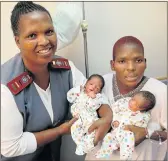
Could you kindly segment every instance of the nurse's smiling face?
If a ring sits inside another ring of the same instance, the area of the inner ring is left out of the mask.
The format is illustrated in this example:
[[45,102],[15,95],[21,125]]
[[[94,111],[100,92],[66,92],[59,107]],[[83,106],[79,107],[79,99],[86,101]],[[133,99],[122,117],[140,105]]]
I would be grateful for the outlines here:
[[18,24],[18,33],[15,37],[15,40],[21,52],[24,62],[28,64],[35,65],[44,65],[49,63],[52,59],[54,54],[55,54],[57,46],[57,42],[56,33],[55,33],[53,24],[51,18],[48,14],[47,12],[39,11],[34,11],[29,13],[21,15]]

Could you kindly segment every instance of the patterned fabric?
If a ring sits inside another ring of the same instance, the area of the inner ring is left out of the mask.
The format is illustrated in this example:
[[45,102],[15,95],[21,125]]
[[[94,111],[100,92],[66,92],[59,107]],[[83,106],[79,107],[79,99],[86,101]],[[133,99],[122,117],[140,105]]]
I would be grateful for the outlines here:
[[[152,127],[149,126],[151,124],[156,123],[160,126],[166,129],[167,129],[167,87],[165,84],[158,80],[153,78],[149,78],[148,80],[140,90],[141,91],[145,91],[143,90],[149,91],[155,95],[156,100],[156,104],[154,108],[150,111],[151,117],[151,118],[148,124],[148,130],[149,132],[149,129],[153,130],[157,130],[156,128]],[[143,140],[138,146],[136,146],[132,156],[132,160],[136,160],[140,161],[145,160],[157,160],[159,161],[164,160],[166,152],[167,152],[167,140],[165,141],[160,145],[159,142],[155,141],[147,139]],[[112,82],[114,75],[115,74],[111,72],[103,76],[105,80],[105,85],[103,89],[103,91],[107,97],[110,104],[112,110],[113,110],[113,106],[111,106],[115,103],[113,91],[112,92],[113,86]],[[95,153],[100,149],[101,145],[101,143],[99,143],[95,148],[94,150],[87,154],[85,160],[87,161],[91,161],[104,160],[106,159],[102,159],[96,158]],[[105,158],[107,159],[105,160],[112,161],[120,160],[120,151],[117,150],[111,154],[109,158]]]
[[108,133],[105,137],[102,144],[101,148],[96,154],[96,158],[108,158],[113,152],[113,151],[118,149],[119,146],[120,148],[120,159],[123,160],[131,159],[133,151],[134,151],[134,147],[135,141],[133,132],[122,130],[118,131],[116,131],[112,133]]
[[130,92],[124,95],[120,94],[117,83],[116,77],[115,73],[114,76],[112,80],[112,85],[113,83],[112,88],[113,86],[112,92],[113,90],[114,99],[116,102],[119,98],[120,99],[124,97],[131,97],[142,89],[146,82],[147,82],[149,78],[148,78],[144,76],[142,79],[141,83],[139,84],[137,88],[136,88]]
[[119,123],[119,126],[115,128],[114,129],[113,131],[107,134],[103,140],[101,148],[96,154],[96,157],[99,158],[107,158],[112,154],[114,150],[118,149],[119,146],[120,148],[120,158],[121,160],[126,159],[130,159],[132,158],[132,154],[134,150],[134,146],[135,142],[134,134],[132,132],[124,130],[123,129],[125,125],[133,125],[146,128],[148,123],[150,119],[150,113],[148,112],[142,112],[138,111],[134,112],[129,109],[128,107],[128,103],[131,98],[132,97],[129,97],[121,99],[114,103],[113,108],[113,122],[116,121],[120,122]]
[[131,98],[132,97],[129,97],[121,99],[114,103],[113,108],[113,121],[117,120],[118,121],[120,122],[120,126],[129,125],[133,125],[141,127],[147,127],[147,125],[150,119],[150,113],[148,112],[142,112],[138,111],[134,112],[129,109],[128,107],[128,103]]
[[94,141],[95,131],[90,134],[88,134],[88,129],[92,124],[94,121],[98,120],[97,110],[101,105],[102,104],[107,104],[107,100],[103,94],[98,93],[96,96],[97,97],[93,99],[87,96],[81,88],[79,85],[78,87],[72,88],[67,94],[67,98],[70,103],[74,103],[73,104],[71,107],[71,112],[73,116],[77,116],[79,118],[71,127],[71,132],[72,138],[77,145],[77,148],[75,153],[78,155],[84,155],[82,154],[87,153],[90,151],[94,148],[93,139]]

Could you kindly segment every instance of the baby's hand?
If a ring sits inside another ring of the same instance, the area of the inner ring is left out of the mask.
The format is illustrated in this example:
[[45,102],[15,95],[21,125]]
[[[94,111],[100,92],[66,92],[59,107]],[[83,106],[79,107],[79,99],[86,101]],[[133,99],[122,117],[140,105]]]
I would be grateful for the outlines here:
[[75,114],[74,116],[73,114],[73,117],[78,119],[79,118],[79,114]]
[[88,95],[90,97],[94,99],[95,97],[96,99],[96,94],[92,91],[93,92],[89,92]]
[[79,118],[79,113],[77,111],[73,111],[72,114],[73,117],[78,118]]
[[112,124],[112,126],[116,128],[119,126],[119,121],[115,120],[117,121],[113,121]]

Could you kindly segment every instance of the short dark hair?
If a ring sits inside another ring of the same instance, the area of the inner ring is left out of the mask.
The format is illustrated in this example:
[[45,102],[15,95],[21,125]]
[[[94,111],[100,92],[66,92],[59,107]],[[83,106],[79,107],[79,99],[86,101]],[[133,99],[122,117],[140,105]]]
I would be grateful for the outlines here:
[[98,74],[94,74],[92,75],[88,78],[88,79],[86,83],[94,77],[96,77],[100,79],[101,80],[102,84],[100,91],[101,92],[105,84],[104,78],[100,75]]
[[143,45],[141,41],[135,37],[131,36],[123,36],[125,37],[121,37],[120,39],[116,41],[113,47],[113,54],[112,52],[113,56],[112,54],[113,60],[115,60],[116,52],[117,48],[118,48],[123,45],[126,44],[134,44],[138,46],[142,49],[143,55],[144,53],[144,49]]
[[150,110],[155,106],[156,102],[155,96],[150,92],[148,91],[141,91],[137,93],[140,94],[141,94],[143,98],[147,101],[149,101],[147,102],[149,103],[142,107],[143,109],[144,110],[139,110],[143,112],[143,111],[147,111],[146,112]]
[[50,17],[52,22],[52,19],[50,13],[42,6],[38,4],[36,4],[30,1],[21,1],[17,3],[11,13],[11,26],[14,36],[17,36],[19,34],[18,31],[18,26],[20,18],[20,16],[21,16],[28,13],[35,11],[39,11],[46,12]]

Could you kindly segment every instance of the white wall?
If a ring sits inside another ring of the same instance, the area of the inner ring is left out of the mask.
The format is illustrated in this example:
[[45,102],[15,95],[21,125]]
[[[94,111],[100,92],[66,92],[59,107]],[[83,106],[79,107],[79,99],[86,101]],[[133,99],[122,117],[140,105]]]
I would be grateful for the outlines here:
[[85,2],[85,11],[89,26],[88,29],[88,40],[89,66],[90,74],[97,72],[102,74],[106,73],[110,71],[110,67],[109,60],[112,59],[112,48],[114,44],[119,38],[123,36],[130,35],[134,36],[138,38],[143,42],[145,50],[145,55],[147,59],[147,66],[146,75],[154,77],[162,77],[167,75],[167,6],[166,2]]
[[[131,35],[135,36],[140,39],[143,43],[145,48],[145,55],[147,59],[147,66],[146,75],[154,77],[163,77],[167,75],[167,7],[166,2],[85,2],[85,10],[86,18],[88,22],[88,31],[87,36],[88,44],[88,48],[89,70],[90,74],[95,73],[105,74],[110,71],[110,66],[109,61],[112,57],[112,47],[116,40],[123,36],[127,35]],[[7,60],[18,52],[18,50],[15,44],[10,26],[10,13],[12,9],[16,2],[1,2],[1,64]],[[81,30],[79,35],[75,41],[70,45],[56,54],[66,57],[73,61],[78,68],[85,74],[84,52],[83,47],[83,38]],[[37,2],[44,6],[54,15],[56,9],[56,5],[62,2]],[[80,2],[74,2],[81,6],[83,4]]]

